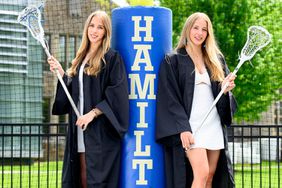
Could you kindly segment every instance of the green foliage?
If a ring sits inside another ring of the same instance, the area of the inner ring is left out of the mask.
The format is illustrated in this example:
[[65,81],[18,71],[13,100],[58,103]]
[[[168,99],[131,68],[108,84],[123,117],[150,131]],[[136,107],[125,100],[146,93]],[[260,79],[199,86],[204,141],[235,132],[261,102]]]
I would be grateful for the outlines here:
[[254,67],[247,65],[245,65],[239,73],[237,82],[239,87],[234,90],[234,95],[243,97],[237,97],[238,104],[241,104],[236,116],[238,120],[243,120],[252,121],[260,118],[261,112],[266,111],[269,106],[274,102],[282,99],[281,92],[279,95],[279,89],[281,89],[282,82],[281,45],[281,13],[281,3],[276,0],[274,1],[252,1],[248,9],[252,16],[249,19],[250,25],[260,25],[266,28],[272,35],[272,42],[260,52],[251,60]]
[[271,44],[266,47],[260,52],[257,53],[250,63],[246,62],[241,68],[237,74],[236,87],[233,92],[236,97],[239,107],[234,119],[238,122],[244,121],[249,123],[259,119],[262,112],[266,111],[271,104],[276,101],[282,99],[281,94],[278,92],[282,84],[281,41],[281,13],[282,5],[280,0],[271,0],[267,1],[261,0],[251,0],[247,1],[243,0],[226,0],[222,1],[208,0],[160,0],[161,5],[171,9],[173,13],[173,45],[176,46],[180,34],[185,21],[189,15],[195,12],[203,12],[207,14],[212,21],[216,38],[220,48],[225,56],[229,68],[232,72],[238,63],[239,54],[246,41],[248,27],[252,25],[260,25],[266,28],[272,34],[273,38]]
[[93,0],[94,3],[98,3],[100,6],[102,11],[103,10],[105,11],[109,14],[107,15],[111,15],[111,10],[118,7],[116,4],[111,1],[101,0],[95,0],[95,1]]

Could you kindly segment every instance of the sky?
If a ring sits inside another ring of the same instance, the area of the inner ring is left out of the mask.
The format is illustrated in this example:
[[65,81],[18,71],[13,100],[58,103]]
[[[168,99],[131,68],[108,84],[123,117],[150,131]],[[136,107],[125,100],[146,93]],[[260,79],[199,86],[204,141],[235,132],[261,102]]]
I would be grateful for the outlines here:
[[117,5],[121,7],[128,6],[130,5],[125,1],[127,0],[112,0],[113,2],[117,4]]
[[[128,6],[129,6],[129,5],[126,0],[113,0],[111,1],[117,4],[117,5],[121,7]],[[159,0],[154,0],[154,5],[159,6]]]

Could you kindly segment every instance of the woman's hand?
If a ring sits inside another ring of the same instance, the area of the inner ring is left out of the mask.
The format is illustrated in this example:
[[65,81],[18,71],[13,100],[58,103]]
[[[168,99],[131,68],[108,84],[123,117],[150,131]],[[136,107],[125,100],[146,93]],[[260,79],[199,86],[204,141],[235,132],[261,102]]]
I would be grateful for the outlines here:
[[189,150],[192,144],[194,144],[194,139],[192,133],[189,131],[184,131],[186,132],[182,132],[180,135],[180,137],[182,144],[183,149],[184,147],[185,152]]
[[97,114],[92,110],[86,114],[83,115],[78,118],[76,122],[76,125],[85,130],[90,122],[94,120],[97,116]]
[[236,75],[235,75],[232,73],[230,73],[223,81],[221,86],[222,88],[227,84],[228,84],[225,90],[224,89],[224,94],[225,94],[234,88],[235,88],[236,84],[235,86],[234,80],[236,79]]
[[55,59],[52,55],[51,57],[47,59],[48,63],[50,66],[50,70],[55,73],[56,68],[57,69],[62,77],[63,77],[64,73],[64,71],[61,65],[58,61],[59,60]]

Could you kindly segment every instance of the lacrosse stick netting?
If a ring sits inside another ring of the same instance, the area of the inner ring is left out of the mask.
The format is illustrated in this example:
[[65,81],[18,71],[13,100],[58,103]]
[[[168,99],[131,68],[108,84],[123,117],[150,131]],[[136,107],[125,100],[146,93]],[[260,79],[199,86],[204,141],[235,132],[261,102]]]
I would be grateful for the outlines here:
[[[271,35],[270,34],[267,30],[260,26],[252,26],[248,28],[247,39],[246,43],[241,51],[238,64],[232,73],[233,74],[235,75],[243,64],[245,62],[251,59],[255,54],[258,51],[270,43],[271,39]],[[225,90],[229,85],[229,83],[226,83],[222,88],[220,92],[215,99],[202,121],[199,128],[193,133],[195,135],[203,126],[205,121],[220,98],[224,92]]]
[[[22,11],[19,14],[17,21],[21,24],[27,27],[28,29],[31,33],[34,38],[39,41],[43,48],[48,58],[52,57],[51,56],[51,55],[45,41],[44,36],[44,31],[41,24],[41,13],[38,7],[34,6],[30,6],[28,7],[27,7]],[[70,102],[73,109],[77,116],[79,118],[80,114],[72,99],[64,82],[57,68],[55,71],[58,78]]]

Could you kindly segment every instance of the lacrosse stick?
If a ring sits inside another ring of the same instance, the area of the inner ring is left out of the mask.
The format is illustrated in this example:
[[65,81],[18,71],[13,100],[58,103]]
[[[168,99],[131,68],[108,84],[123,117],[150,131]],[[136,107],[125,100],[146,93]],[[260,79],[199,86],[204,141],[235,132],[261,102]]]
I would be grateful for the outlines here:
[[[244,46],[242,50],[239,58],[239,62],[235,69],[232,73],[235,76],[239,69],[243,64],[244,62],[250,60],[255,54],[258,51],[267,45],[271,40],[271,36],[269,32],[267,30],[260,26],[252,26],[248,28],[247,39],[247,41]],[[224,92],[225,90],[229,85],[228,81],[222,88],[220,92],[215,99],[202,121],[199,128],[194,132],[194,137],[198,131],[202,128],[205,121],[216,104]]]
[[[45,42],[44,35],[44,31],[41,24],[41,13],[38,7],[34,6],[30,6],[28,7],[27,7],[22,11],[19,14],[17,21],[28,28],[34,38],[39,41],[43,48],[48,58],[52,57],[47,46]],[[65,84],[58,70],[59,69],[55,69],[55,72],[69,100],[74,111],[78,118],[80,114],[76,106],[75,105],[73,100],[69,93]]]

